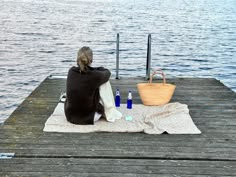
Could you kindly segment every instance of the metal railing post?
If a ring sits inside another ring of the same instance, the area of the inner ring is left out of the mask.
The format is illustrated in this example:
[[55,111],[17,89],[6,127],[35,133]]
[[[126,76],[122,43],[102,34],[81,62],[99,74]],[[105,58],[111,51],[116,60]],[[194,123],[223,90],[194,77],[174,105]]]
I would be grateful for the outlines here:
[[116,47],[116,79],[119,79],[119,33],[117,33]]
[[148,80],[150,78],[150,74],[151,62],[151,34],[148,35],[147,51],[147,55],[146,70],[146,79]]

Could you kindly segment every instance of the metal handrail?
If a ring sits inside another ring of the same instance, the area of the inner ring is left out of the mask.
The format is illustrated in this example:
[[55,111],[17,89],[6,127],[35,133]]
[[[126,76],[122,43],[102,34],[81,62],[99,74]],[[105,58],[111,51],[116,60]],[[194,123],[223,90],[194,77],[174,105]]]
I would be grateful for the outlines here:
[[148,35],[147,50],[147,54],[146,69],[146,79],[149,80],[150,79],[150,75],[151,61],[151,34]]
[[[150,79],[150,75],[151,61],[151,34],[148,35],[147,50],[147,54],[146,69],[146,79],[148,80]],[[119,76],[119,42],[120,38],[119,33],[117,33],[116,44],[116,79],[120,79]]]
[[116,79],[119,79],[119,33],[117,34],[116,47]]

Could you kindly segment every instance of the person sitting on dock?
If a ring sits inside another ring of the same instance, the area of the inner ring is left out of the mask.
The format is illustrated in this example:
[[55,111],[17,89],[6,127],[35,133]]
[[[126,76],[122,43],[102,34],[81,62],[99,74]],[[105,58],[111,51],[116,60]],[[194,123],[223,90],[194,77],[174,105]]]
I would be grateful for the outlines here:
[[103,67],[92,67],[90,66],[93,61],[93,53],[90,48],[85,46],[79,49],[77,57],[77,67],[75,66],[71,67],[68,72],[67,80],[66,93],[66,97],[64,109],[67,120],[72,123],[84,125],[89,124],[93,124],[102,117],[106,118],[109,121],[113,122],[117,119],[122,117],[121,113],[116,110],[114,104],[114,99],[112,90],[110,85],[109,80],[111,73],[109,70]]

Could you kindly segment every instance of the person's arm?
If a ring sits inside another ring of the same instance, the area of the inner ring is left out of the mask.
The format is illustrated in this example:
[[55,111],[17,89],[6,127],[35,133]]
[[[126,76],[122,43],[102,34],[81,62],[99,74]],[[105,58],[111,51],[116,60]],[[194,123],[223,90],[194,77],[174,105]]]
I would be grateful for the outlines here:
[[98,87],[105,83],[109,80],[111,73],[109,70],[102,67],[99,68],[101,69],[97,69],[94,74],[95,74],[95,77],[94,82],[96,82]]
[[103,71],[108,70],[106,68],[102,67],[94,67],[94,69],[99,71]]

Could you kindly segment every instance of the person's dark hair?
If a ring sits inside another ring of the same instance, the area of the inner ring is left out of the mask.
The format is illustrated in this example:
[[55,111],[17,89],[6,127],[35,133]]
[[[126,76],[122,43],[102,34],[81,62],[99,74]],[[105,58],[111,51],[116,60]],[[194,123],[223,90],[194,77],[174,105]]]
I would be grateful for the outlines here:
[[85,47],[80,48],[77,54],[77,64],[80,68],[81,73],[82,72],[86,72],[87,68],[92,62],[93,58],[93,54],[92,50],[88,47],[84,46]]

